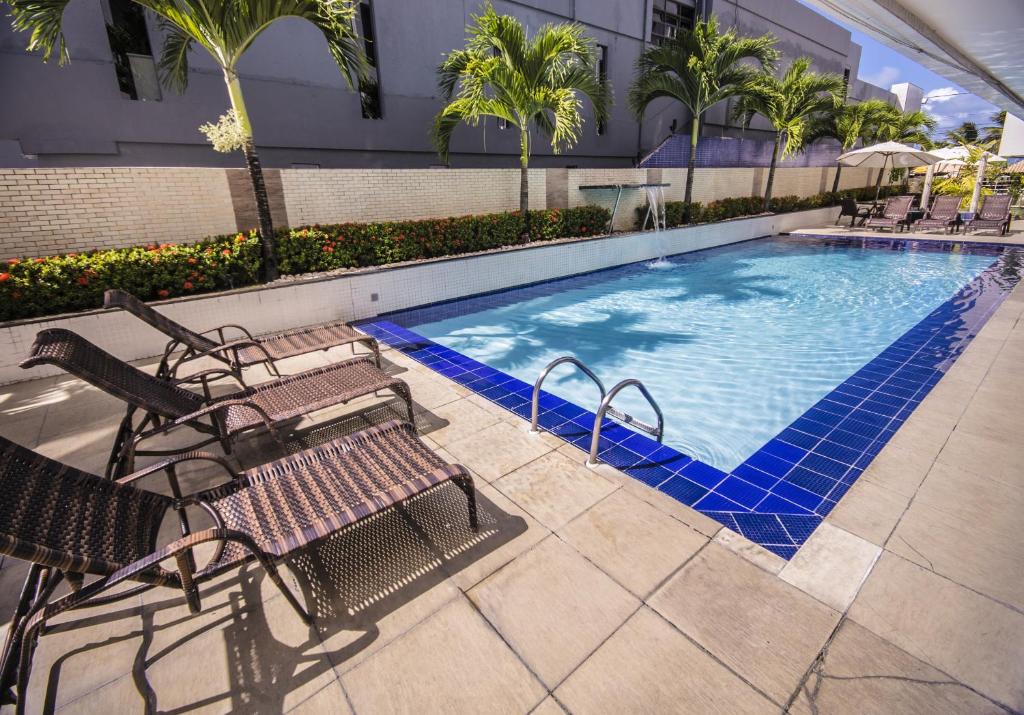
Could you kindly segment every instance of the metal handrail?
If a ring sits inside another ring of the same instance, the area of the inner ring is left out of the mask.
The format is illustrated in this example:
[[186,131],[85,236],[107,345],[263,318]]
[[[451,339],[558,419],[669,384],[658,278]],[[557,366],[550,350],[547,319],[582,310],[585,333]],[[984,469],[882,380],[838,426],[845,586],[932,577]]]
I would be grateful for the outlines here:
[[605,414],[610,408],[611,402],[622,389],[629,386],[635,386],[647,400],[656,413],[658,423],[655,433],[658,442],[662,442],[664,429],[664,417],[658,405],[650,393],[639,379],[629,378],[618,383],[604,396],[596,415],[592,436],[591,446],[587,464],[592,467],[598,463],[597,457],[602,424]]
[[594,381],[599,388],[602,400],[605,400],[606,390],[602,382],[595,373],[588,368],[583,362],[573,356],[561,356],[548,364],[541,373],[536,381],[532,395],[531,420],[531,432],[538,432],[539,397],[542,384],[552,370],[560,364],[569,363],[573,364]]

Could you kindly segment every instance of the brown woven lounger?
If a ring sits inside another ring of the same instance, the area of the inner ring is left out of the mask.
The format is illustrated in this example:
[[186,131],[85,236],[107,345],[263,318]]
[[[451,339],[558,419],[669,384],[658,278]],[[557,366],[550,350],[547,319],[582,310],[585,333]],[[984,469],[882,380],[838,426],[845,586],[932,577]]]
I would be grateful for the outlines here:
[[992,195],[983,197],[981,205],[976,217],[967,221],[964,231],[965,234],[972,230],[985,229],[998,229],[1000,235],[1004,235],[1009,231],[1011,195],[1005,194],[1003,195]]
[[906,224],[911,205],[914,199],[912,196],[899,196],[887,199],[880,216],[868,218],[862,225],[868,228],[890,228],[895,231],[898,226],[901,232]]
[[[8,633],[0,673],[0,693],[23,712],[34,646],[45,621],[72,608],[111,602],[159,585],[182,589],[191,612],[200,611],[199,583],[255,558],[305,622],[313,620],[277,574],[276,565],[282,558],[451,479],[467,496],[470,527],[477,531],[475,491],[471,476],[463,467],[446,463],[417,437],[412,424],[393,421],[236,475],[227,461],[205,452],[192,453],[158,463],[115,482],[64,465],[0,437],[0,553],[33,563]],[[137,487],[129,483],[166,469],[172,493],[180,494],[173,466],[191,460],[205,460],[222,465],[232,479],[220,486],[177,499]],[[178,518],[183,538],[161,548],[156,544],[162,519]],[[212,517],[215,527],[192,533],[184,509],[188,506],[199,506]],[[196,570],[192,549],[205,542],[218,543],[210,562]],[[73,592],[50,602],[54,590],[64,579],[72,585]],[[134,582],[134,587],[111,594],[107,590],[124,582]],[[174,558],[176,571],[164,569],[160,563]],[[99,577],[84,584],[83,574]],[[17,696],[9,690],[16,682]]]
[[951,233],[956,226],[959,216],[959,208],[961,200],[960,196],[944,195],[935,198],[926,217],[916,221],[913,225],[913,229],[929,229],[942,228]]
[[[264,363],[276,375],[280,376],[276,361],[334,347],[361,343],[372,351],[376,364],[380,366],[379,345],[373,337],[362,334],[343,322],[335,322],[299,328],[276,334],[255,337],[241,325],[228,324],[200,333],[195,332],[157,311],[130,293],[117,289],[106,290],[104,298],[104,307],[124,309],[172,339],[166,347],[157,375],[164,377],[174,377],[178,368],[185,362],[207,356],[226,364],[240,381],[245,367]],[[226,333],[230,328],[241,332],[244,337],[228,340]],[[207,333],[216,333],[220,342],[207,337]],[[182,353],[176,357],[172,354],[183,349]]]
[[[122,475],[133,468],[135,455],[174,455],[218,440],[227,454],[231,452],[231,437],[243,431],[264,425],[283,449],[284,445],[276,429],[282,423],[322,409],[345,403],[355,398],[387,390],[402,398],[406,404],[409,420],[413,422],[413,405],[407,383],[382,372],[368,355],[255,385],[227,395],[212,397],[208,381],[231,375],[230,371],[220,369],[208,370],[181,379],[167,380],[152,376],[114,357],[75,333],[62,329],[50,329],[38,332],[29,357],[19,364],[25,369],[44,364],[54,365],[94,385],[127,403],[128,407],[113,446],[107,469],[107,476]],[[200,442],[174,451],[137,450],[139,442],[185,424],[210,437]],[[202,396],[181,386],[202,383]],[[134,419],[137,410],[143,413],[141,420]]]

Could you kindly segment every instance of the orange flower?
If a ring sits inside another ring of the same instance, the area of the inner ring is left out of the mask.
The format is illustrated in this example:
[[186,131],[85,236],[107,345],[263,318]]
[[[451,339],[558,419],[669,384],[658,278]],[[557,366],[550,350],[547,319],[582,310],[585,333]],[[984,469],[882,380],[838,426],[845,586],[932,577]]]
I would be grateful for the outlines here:
[[190,290],[194,288],[194,285],[189,281],[185,281],[183,284],[183,288],[186,290]]
[[244,235],[240,233],[239,233],[235,238],[236,243],[240,243],[245,241],[246,240]]
[[73,258],[77,256],[77,253],[67,253],[66,256],[68,258]]
[[187,259],[187,263],[191,265],[195,265],[198,262],[196,258],[192,257],[191,257]]
[[226,248],[221,251],[222,255],[227,256],[231,256],[232,252],[230,248]]
[[6,272],[2,273],[0,273],[0,282],[5,282],[11,278],[10,274]]
[[169,291],[165,289],[162,289],[157,291],[157,295],[161,298],[167,298],[169,295]]
[[14,266],[20,264],[20,260],[16,258],[12,258],[7,261],[7,265]]
[[38,264],[46,261],[46,259],[41,257],[39,257],[34,259],[34,263]]

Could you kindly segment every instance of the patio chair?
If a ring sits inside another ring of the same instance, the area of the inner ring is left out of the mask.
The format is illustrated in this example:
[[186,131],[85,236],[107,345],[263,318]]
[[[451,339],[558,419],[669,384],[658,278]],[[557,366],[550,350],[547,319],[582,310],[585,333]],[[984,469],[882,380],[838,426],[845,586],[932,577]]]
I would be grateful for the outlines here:
[[1011,197],[1007,194],[1001,195],[992,195],[984,197],[976,217],[967,221],[964,228],[965,234],[972,230],[997,228],[1000,235],[1004,235],[1008,232],[1010,220],[1010,209]]
[[[23,713],[34,647],[47,621],[70,609],[110,603],[158,586],[181,589],[192,614],[201,611],[199,584],[255,559],[305,623],[313,620],[279,576],[276,566],[286,557],[377,514],[452,481],[466,494],[470,528],[478,531],[475,490],[471,474],[461,466],[448,464],[418,438],[413,424],[392,421],[239,473],[221,458],[201,451],[162,461],[115,482],[68,466],[0,437],[0,553],[32,564],[8,631],[0,673],[0,701],[14,701]],[[219,486],[182,497],[173,467],[194,460],[217,463],[230,479]],[[134,481],[165,470],[174,497],[134,486]],[[183,537],[162,547],[158,543],[159,529],[164,518],[176,518]],[[213,527],[192,532],[185,507],[198,507],[213,521]],[[193,549],[203,543],[217,544],[211,559],[198,570]],[[50,600],[61,581],[72,586],[69,594]],[[122,583],[131,586],[111,594],[110,589]]]
[[[38,333],[29,356],[19,364],[26,369],[45,364],[54,365],[90,383],[127,403],[127,411],[118,431],[108,462],[107,477],[116,477],[133,470],[135,455],[164,456],[181,453],[218,441],[226,453],[230,455],[233,437],[241,432],[264,426],[284,451],[285,447],[277,428],[283,423],[310,413],[384,390],[392,392],[406,402],[409,422],[414,422],[410,390],[405,382],[381,371],[367,355],[247,387],[239,391],[215,397],[210,393],[209,380],[231,375],[224,369],[206,370],[181,379],[167,380],[156,377],[116,358],[73,332],[62,329],[48,329]],[[185,425],[209,437],[205,440],[176,450],[138,450],[140,442]],[[202,383],[203,395],[182,386]],[[142,419],[135,420],[136,411],[142,411]]]
[[914,222],[913,228],[919,230],[944,229],[948,232],[952,232],[956,227],[959,217],[960,196],[936,196],[930,209],[925,217]]
[[838,225],[844,216],[850,216],[850,227],[854,227],[856,220],[859,219],[863,220],[869,217],[871,212],[870,208],[860,208],[853,197],[844,197],[841,201],[841,209],[835,225]]
[[[103,305],[107,308],[119,308],[129,312],[172,339],[166,346],[157,374],[162,377],[175,377],[177,370],[183,363],[203,357],[210,357],[227,365],[241,382],[243,368],[264,363],[273,374],[280,376],[275,362],[288,358],[345,345],[363,344],[372,351],[376,364],[380,366],[379,345],[373,337],[362,334],[341,321],[299,328],[279,333],[256,337],[240,325],[228,324],[200,333],[196,332],[169,318],[128,292],[118,289],[110,289],[105,292]],[[230,329],[238,330],[244,337],[228,339],[226,332]],[[206,336],[210,333],[216,333],[218,341]],[[175,358],[173,353],[184,348],[183,352]]]
[[906,224],[909,211],[913,200],[913,196],[898,196],[887,199],[881,215],[868,218],[863,225],[870,228],[889,228],[895,230],[899,227],[900,232]]

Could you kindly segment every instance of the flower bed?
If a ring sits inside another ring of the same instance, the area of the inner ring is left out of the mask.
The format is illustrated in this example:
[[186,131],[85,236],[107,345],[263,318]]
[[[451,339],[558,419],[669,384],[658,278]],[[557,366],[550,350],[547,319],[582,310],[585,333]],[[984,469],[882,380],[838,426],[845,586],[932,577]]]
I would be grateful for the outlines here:
[[[12,258],[0,265],[0,321],[38,317],[101,307],[105,290],[116,286],[148,300],[203,293],[249,285],[257,282],[260,266],[260,245],[255,233],[213,237],[194,244],[162,244],[24,259]],[[413,221],[299,227],[277,231],[277,256],[282,275],[371,266],[472,252],[526,243],[524,217],[515,212],[509,213]],[[611,216],[605,208],[591,206],[530,212],[531,240],[550,240],[563,237],[588,236],[602,233]]]

